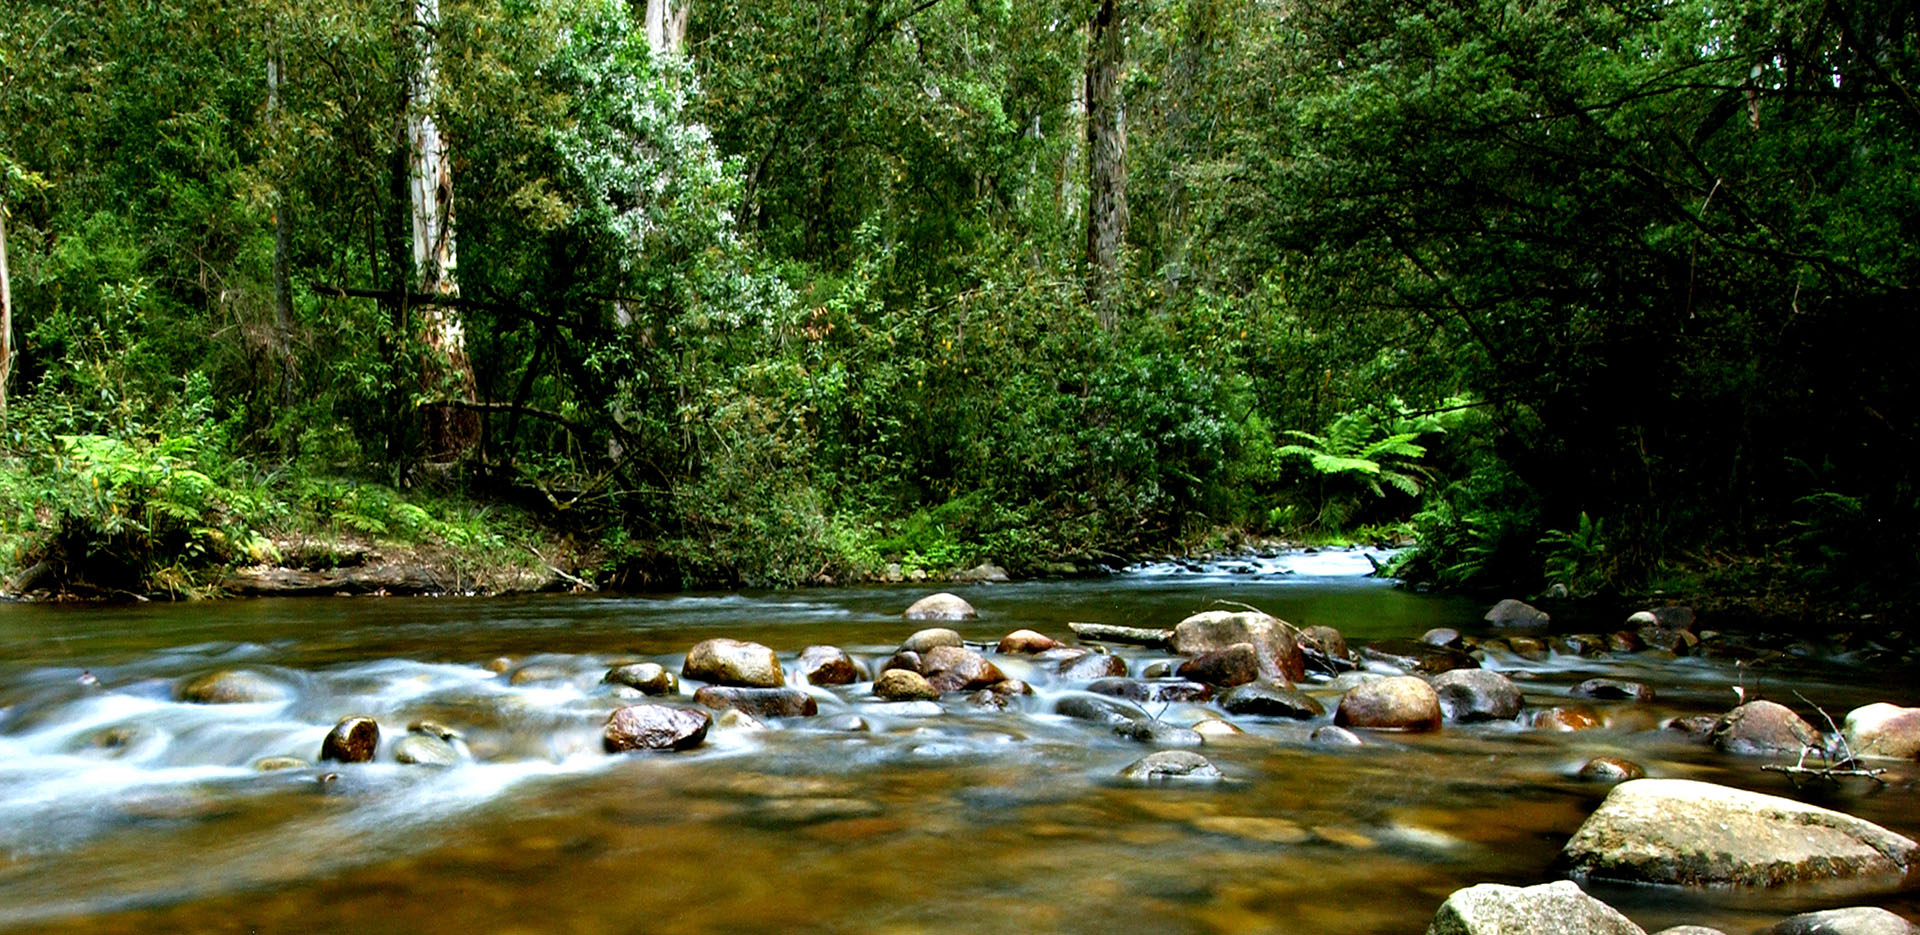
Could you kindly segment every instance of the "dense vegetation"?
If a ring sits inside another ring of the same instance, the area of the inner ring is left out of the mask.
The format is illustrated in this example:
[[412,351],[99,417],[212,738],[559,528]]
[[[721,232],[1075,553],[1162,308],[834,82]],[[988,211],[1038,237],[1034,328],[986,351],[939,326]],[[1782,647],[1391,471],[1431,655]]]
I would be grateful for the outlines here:
[[[110,588],[194,590],[230,564],[272,559],[290,534],[340,534],[515,554],[524,535],[566,540],[610,584],[781,583],[996,560],[1018,571],[1250,535],[1416,535],[1402,573],[1451,585],[1598,590],[1694,586],[1792,601],[1893,603],[1919,581],[1911,364],[1920,245],[1920,12],[1901,0],[1520,0],[859,0],[687,0],[623,6],[602,0],[362,0],[60,3],[17,0],[0,26],[0,163],[12,315],[0,472],[7,565],[50,562],[66,580]],[[418,226],[422,126],[444,138],[457,265],[428,271]]]

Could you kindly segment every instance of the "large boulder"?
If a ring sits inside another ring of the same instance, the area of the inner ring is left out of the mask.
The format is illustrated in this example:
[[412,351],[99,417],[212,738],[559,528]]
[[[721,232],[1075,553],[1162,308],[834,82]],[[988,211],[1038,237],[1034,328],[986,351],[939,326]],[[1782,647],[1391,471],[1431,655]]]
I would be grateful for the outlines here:
[[380,733],[377,723],[373,718],[365,716],[351,716],[341,719],[324,740],[319,756],[319,760],[346,763],[368,762],[373,759],[379,743]]
[[1920,758],[1920,708],[1901,707],[1885,703],[1876,703],[1854,709],[1845,717],[1843,732],[1849,747],[1855,755],[1907,759]]
[[1842,881],[1871,890],[1898,888],[1920,844],[1864,820],[1793,800],[1691,780],[1639,779],[1617,785],[1563,848],[1562,861],[1576,878],[1648,884],[1766,887],[1820,881]]
[[1823,743],[1820,731],[1786,707],[1775,702],[1760,700],[1740,705],[1721,717],[1709,732],[1709,743],[1725,752],[1743,754],[1798,754],[1808,747],[1818,747]]
[[1441,907],[1427,930],[1428,935],[1608,935],[1644,935],[1644,931],[1614,909],[1588,895],[1571,881],[1561,881],[1523,888],[1497,884],[1482,884],[1454,891]]
[[1192,615],[1175,626],[1170,645],[1175,653],[1191,656],[1220,651],[1239,643],[1252,644],[1258,654],[1262,677],[1293,682],[1303,679],[1305,674],[1305,658],[1290,632],[1289,625],[1270,615],[1255,611],[1209,611]]
[[603,746],[608,753],[616,753],[643,750],[684,750],[699,746],[704,740],[712,724],[712,717],[705,711],[661,704],[641,704],[621,708],[611,713],[603,731]]
[[725,638],[704,640],[690,650],[683,665],[681,677],[695,679],[717,685],[748,687],[779,687],[785,684],[784,674],[774,650],[761,644]]
[[1901,916],[1882,908],[1859,906],[1804,913],[1787,918],[1766,930],[1766,935],[1920,935],[1920,929]]
[[902,613],[905,620],[932,620],[955,621],[976,619],[978,613],[967,601],[951,593],[941,592],[922,598],[911,605]]
[[1458,722],[1513,719],[1523,708],[1522,693],[1507,676],[1486,669],[1454,669],[1433,676],[1429,681],[1436,694],[1442,711],[1447,719]]
[[1258,650],[1250,643],[1237,643],[1222,649],[1201,654],[1180,664],[1175,672],[1179,677],[1221,687],[1250,683],[1260,678],[1261,668]]
[[1441,726],[1442,716],[1438,695],[1424,679],[1411,676],[1400,676],[1359,684],[1343,696],[1335,715],[1335,723],[1341,726],[1385,730],[1415,732],[1436,730]]

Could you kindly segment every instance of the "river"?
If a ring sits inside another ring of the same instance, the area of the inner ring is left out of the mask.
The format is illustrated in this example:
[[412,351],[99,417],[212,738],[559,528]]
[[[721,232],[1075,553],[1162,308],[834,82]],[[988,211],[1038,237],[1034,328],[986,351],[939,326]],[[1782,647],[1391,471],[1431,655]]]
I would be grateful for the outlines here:
[[[1795,794],[1787,778],[1660,728],[1672,716],[1726,711],[1740,689],[1815,714],[1796,691],[1836,716],[1867,701],[1920,704],[1910,668],[1865,653],[1789,655],[1755,667],[1731,659],[1556,655],[1536,662],[1497,652],[1484,662],[1516,679],[1533,708],[1567,703],[1571,686],[1595,675],[1642,680],[1658,692],[1654,702],[1593,702],[1606,726],[1582,732],[1535,731],[1520,721],[1448,726],[1433,735],[1374,735],[1358,750],[1310,744],[1311,723],[1236,716],[1243,733],[1200,748],[1226,776],[1217,783],[1128,785],[1114,774],[1152,749],[1051,710],[1068,685],[1015,655],[991,658],[1038,690],[1002,712],[947,699],[937,712],[901,713],[852,688],[812,689],[822,714],[756,731],[715,728],[702,748],[678,754],[606,755],[599,729],[618,701],[599,678],[614,662],[657,661],[675,671],[693,643],[718,635],[766,643],[788,664],[808,644],[836,644],[875,667],[918,627],[898,615],[933,586],[887,586],[763,593],[467,599],[288,599],[132,606],[0,605],[0,929],[12,932],[836,932],[1420,932],[1450,891],[1484,881],[1526,885],[1553,879],[1556,852],[1608,789],[1574,775],[1594,755],[1626,756],[1655,776],[1702,779],[1777,794]],[[1162,628],[1225,601],[1254,605],[1300,626],[1332,625],[1355,644],[1447,626],[1488,635],[1478,601],[1410,593],[1369,577],[1360,554],[1339,552],[1184,569],[1168,565],[1106,580],[950,587],[981,612],[957,630],[985,645],[1023,626],[1070,642],[1069,620]],[[1746,933],[1809,905],[1806,896],[1640,890],[1599,893],[1649,931],[1686,922]],[[1853,782],[1816,800],[1917,837],[1916,764],[1892,761],[1885,786]],[[316,757],[324,734],[348,714],[374,715],[385,735],[376,763],[257,771],[264,756]],[[174,700],[182,681],[222,668],[263,674],[284,693],[275,701],[207,706]],[[459,730],[468,760],[450,769],[399,765],[386,750],[420,718]],[[1220,712],[1200,703],[1152,710],[1179,724]],[[1628,608],[1604,620],[1556,621],[1555,631],[1616,629]],[[1115,646],[1135,674],[1167,653]],[[1866,900],[1920,918],[1912,893]],[[536,664],[553,677],[513,685],[508,674]]]

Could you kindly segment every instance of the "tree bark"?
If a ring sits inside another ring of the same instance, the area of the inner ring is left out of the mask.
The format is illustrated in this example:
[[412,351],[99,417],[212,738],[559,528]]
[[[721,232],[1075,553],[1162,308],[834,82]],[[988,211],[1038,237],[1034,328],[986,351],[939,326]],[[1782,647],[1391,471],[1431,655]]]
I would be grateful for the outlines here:
[[682,50],[693,0],[647,0],[644,13],[644,28],[650,51],[656,55],[678,55]]
[[[446,141],[432,117],[433,97],[437,82],[435,47],[439,16],[439,0],[410,0],[417,32],[416,65],[409,78],[407,120],[413,264],[417,291],[429,296],[458,297],[451,166]],[[464,327],[456,308],[431,302],[418,307],[427,353],[422,375],[428,394],[470,401],[476,398],[476,383],[464,344]],[[426,410],[424,439],[429,457],[457,456],[471,449],[479,437],[479,419],[471,413],[443,405]]]
[[[274,226],[274,246],[272,262],[272,273],[274,293],[274,343],[272,351],[279,372],[281,404],[290,406],[294,401],[294,369],[292,352],[292,300],[289,265],[290,245],[290,221],[284,190],[276,186],[271,207]],[[282,78],[282,61],[277,45],[269,55],[267,66],[268,95],[267,122],[270,133],[277,135],[279,124],[279,89]]]
[[7,405],[7,385],[11,375],[13,352],[11,327],[12,311],[10,288],[10,277],[7,259],[6,242],[6,210],[4,202],[0,200],[0,418],[5,416]]
[[1089,199],[1086,235],[1087,295],[1103,328],[1112,330],[1116,323],[1121,277],[1121,249],[1125,238],[1128,219],[1126,196],[1127,167],[1124,104],[1120,83],[1124,62],[1124,42],[1116,0],[1102,0],[1092,21],[1085,80],[1086,88]]

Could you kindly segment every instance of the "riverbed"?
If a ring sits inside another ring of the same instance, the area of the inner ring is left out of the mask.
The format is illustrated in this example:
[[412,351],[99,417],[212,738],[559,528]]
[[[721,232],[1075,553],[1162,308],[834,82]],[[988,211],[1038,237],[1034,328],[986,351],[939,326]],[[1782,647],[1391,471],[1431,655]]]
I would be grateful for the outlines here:
[[[1656,691],[1652,702],[1590,701],[1603,726],[1576,732],[1536,730],[1523,717],[1420,734],[1368,734],[1362,748],[1331,749],[1308,740],[1318,721],[1229,716],[1244,734],[1210,737],[1200,751],[1225,774],[1220,782],[1132,784],[1115,774],[1154,749],[1053,709],[1081,686],[991,644],[1024,627],[1073,643],[1069,621],[1166,628],[1195,611],[1250,604],[1300,626],[1334,626],[1354,645],[1447,627],[1491,637],[1480,601],[1411,593],[1370,577],[1361,552],[1150,567],[1106,580],[631,597],[550,596],[491,599],[293,599],[123,606],[0,605],[0,930],[28,932],[1114,932],[1420,932],[1451,891],[1483,881],[1525,885],[1556,879],[1555,855],[1609,788],[1576,775],[1593,756],[1623,756],[1657,777],[1689,778],[1809,799],[1920,838],[1914,762],[1887,762],[1885,780],[1800,792],[1764,758],[1720,754],[1666,723],[1765,696],[1814,718],[1875,701],[1920,705],[1909,659],[1862,644],[1745,658],[1614,652],[1529,659],[1495,650],[1481,663],[1515,679],[1533,710],[1569,703],[1572,686],[1597,676],[1640,680]],[[600,678],[614,664],[653,660],[676,672],[691,645],[718,636],[772,646],[821,712],[752,728],[716,726],[697,750],[613,756],[601,750],[601,725],[622,700]],[[951,694],[933,707],[880,704],[861,686],[807,688],[791,664],[804,646],[838,645],[874,669],[921,625],[900,619],[903,607],[939,588],[971,601],[980,618],[951,626],[1036,692],[1000,711]],[[1597,892],[1647,930],[1689,922],[1744,933],[1824,901],[1810,894],[1648,889]],[[335,721],[358,713],[378,719],[385,739],[375,763],[256,770],[265,757],[314,759]],[[177,699],[183,682],[215,670],[247,670],[276,686],[272,700],[192,705]],[[396,763],[386,750],[421,719],[456,730],[463,762],[447,769]],[[1608,632],[1635,607],[1554,622],[1555,632]],[[1174,724],[1224,715],[1209,703],[1147,706]],[[1113,645],[1132,673],[1175,658],[1165,651]],[[1920,917],[1910,893],[1850,900]],[[1332,710],[1340,695],[1306,684]]]

